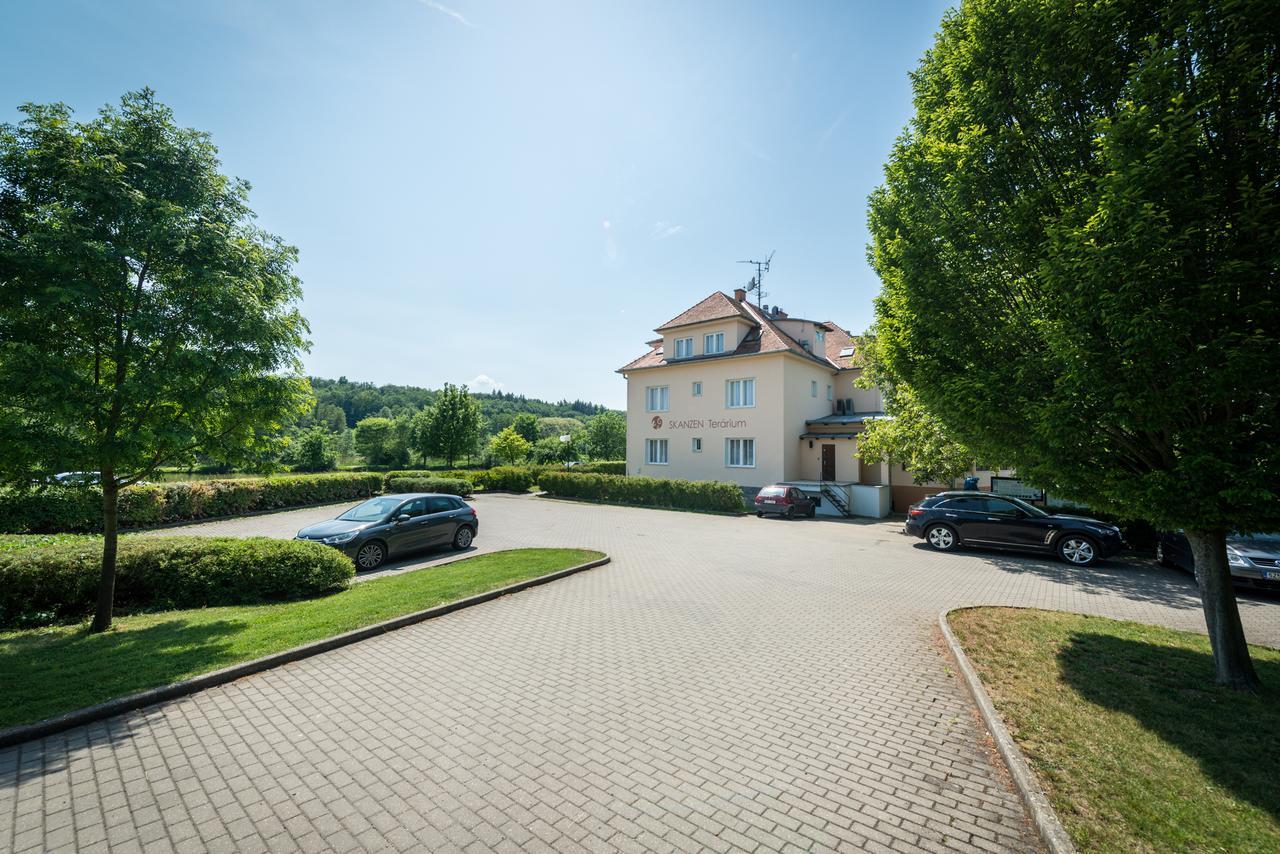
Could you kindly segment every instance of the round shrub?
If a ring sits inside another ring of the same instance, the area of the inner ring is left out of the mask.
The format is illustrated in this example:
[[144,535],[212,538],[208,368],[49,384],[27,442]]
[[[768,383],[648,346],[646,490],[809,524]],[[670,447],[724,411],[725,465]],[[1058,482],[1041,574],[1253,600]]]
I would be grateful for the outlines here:
[[[119,542],[116,605],[119,610],[166,610],[293,600],[347,588],[354,573],[353,563],[339,551],[313,542],[262,538],[122,537]],[[93,611],[100,574],[102,541],[98,538],[86,538],[81,542],[59,543],[0,554],[0,627],[25,626],[80,619]]]

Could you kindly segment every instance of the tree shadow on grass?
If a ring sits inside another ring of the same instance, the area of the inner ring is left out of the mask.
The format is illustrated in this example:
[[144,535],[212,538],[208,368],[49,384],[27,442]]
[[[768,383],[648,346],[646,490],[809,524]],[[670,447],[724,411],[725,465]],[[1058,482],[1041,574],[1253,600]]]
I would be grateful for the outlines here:
[[1213,661],[1210,653],[1096,633],[1074,632],[1057,656],[1064,680],[1091,703],[1126,714],[1192,759],[1221,788],[1280,820],[1280,786],[1276,786],[1280,755],[1280,660],[1254,661],[1264,687],[1259,694],[1246,694],[1212,684]]
[[[91,635],[85,627],[73,631],[27,632],[0,637],[0,695],[4,700],[2,727],[29,723],[231,665],[237,658],[230,639],[245,628],[248,622],[235,619],[201,622],[176,617],[146,626]],[[88,747],[129,737],[132,724],[118,726],[118,718],[53,737]],[[0,750],[0,791],[14,784],[4,755],[22,746]],[[60,766],[69,757],[60,749],[54,766]]]

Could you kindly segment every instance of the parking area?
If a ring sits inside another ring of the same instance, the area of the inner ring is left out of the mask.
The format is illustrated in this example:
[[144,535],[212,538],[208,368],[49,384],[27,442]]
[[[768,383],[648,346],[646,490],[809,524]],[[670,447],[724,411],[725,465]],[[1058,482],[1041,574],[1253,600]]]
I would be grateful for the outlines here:
[[[604,567],[179,700],[0,752],[0,849],[319,851],[323,850],[526,851],[1034,850],[1039,846],[1018,800],[990,755],[968,697],[935,644],[939,610],[973,604],[1004,604],[1066,610],[1203,630],[1199,601],[1190,578],[1143,561],[1116,561],[1082,571],[1045,559],[993,553],[937,554],[900,533],[901,521],[777,520],[656,511],[510,496],[477,498],[481,532],[473,552],[528,546],[576,546],[607,551],[614,561]],[[317,508],[161,532],[285,536],[338,510]],[[1280,600],[1244,598],[1240,605],[1249,641],[1280,647]],[[447,549],[387,567],[382,573],[426,567],[460,556]]]

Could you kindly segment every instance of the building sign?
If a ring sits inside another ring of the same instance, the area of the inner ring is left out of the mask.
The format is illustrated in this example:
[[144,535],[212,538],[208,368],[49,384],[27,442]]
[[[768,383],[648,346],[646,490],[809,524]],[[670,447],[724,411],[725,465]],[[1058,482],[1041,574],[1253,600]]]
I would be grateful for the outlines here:
[[654,429],[660,429],[663,425],[663,420],[660,415],[656,415],[652,417],[651,422]]
[[[711,429],[747,429],[747,421],[743,419],[727,419],[670,419],[666,424],[668,430],[683,430],[694,429],[698,430]],[[662,419],[654,417],[654,429],[662,427]]]

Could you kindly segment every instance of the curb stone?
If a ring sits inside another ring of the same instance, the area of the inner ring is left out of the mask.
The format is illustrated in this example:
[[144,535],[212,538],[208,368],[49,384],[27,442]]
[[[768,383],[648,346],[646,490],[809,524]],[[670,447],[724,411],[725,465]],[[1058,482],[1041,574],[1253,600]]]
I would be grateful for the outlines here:
[[971,694],[1005,764],[1044,844],[1054,854],[1075,854],[1075,847],[1022,753],[995,708],[948,622],[947,616],[950,611],[961,609],[947,609],[941,611],[938,618],[942,633],[956,661]]
[[0,729],[0,749],[16,745],[120,714],[192,694],[285,664],[291,663],[437,617],[490,601],[609,563],[612,558],[604,557],[465,598],[387,620],[314,642],[183,680],[79,709],[29,724]]

